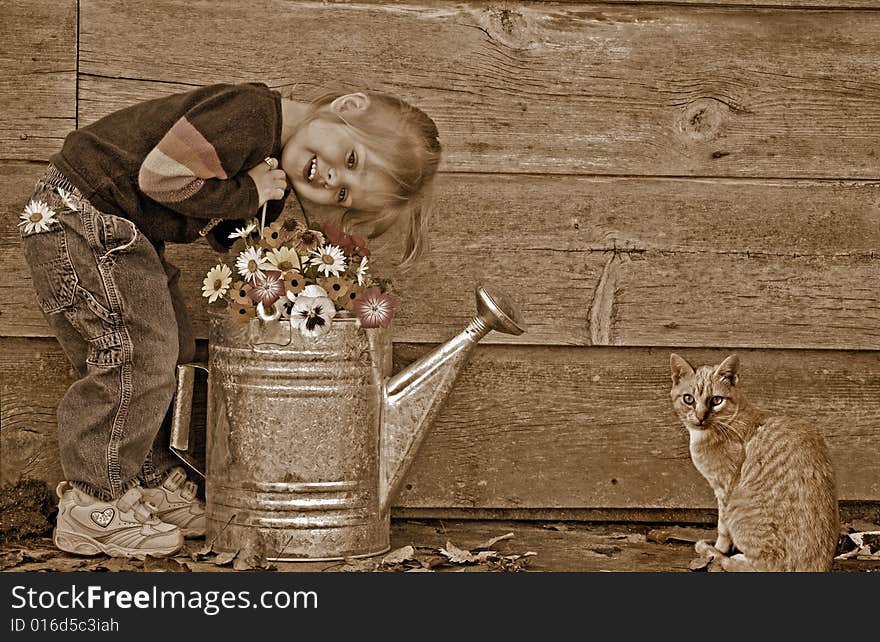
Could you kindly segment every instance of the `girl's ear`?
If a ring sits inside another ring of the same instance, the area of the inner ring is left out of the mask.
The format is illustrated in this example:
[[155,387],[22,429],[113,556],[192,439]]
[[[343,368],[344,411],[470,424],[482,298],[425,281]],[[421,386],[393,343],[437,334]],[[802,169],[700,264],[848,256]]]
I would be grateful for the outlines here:
[[682,379],[695,373],[694,369],[685,359],[674,353],[670,355],[671,376],[672,376],[673,385],[677,385]]
[[360,92],[340,96],[333,100],[330,105],[330,109],[338,113],[343,113],[353,111],[361,111],[367,109],[370,103],[369,97],[365,94]]

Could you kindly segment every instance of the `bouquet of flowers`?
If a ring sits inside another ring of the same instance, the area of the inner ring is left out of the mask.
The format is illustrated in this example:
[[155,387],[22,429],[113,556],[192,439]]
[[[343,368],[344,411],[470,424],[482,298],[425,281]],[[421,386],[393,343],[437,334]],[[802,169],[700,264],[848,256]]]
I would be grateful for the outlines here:
[[238,253],[234,263],[235,271],[222,262],[209,270],[203,282],[202,293],[211,304],[220,301],[227,303],[231,317],[244,324],[256,318],[268,321],[287,318],[305,337],[317,337],[327,331],[338,312],[355,313],[360,328],[388,327],[393,317],[396,301],[389,295],[390,281],[372,276],[369,271],[369,251],[362,236],[346,233],[331,224],[315,229],[292,220],[273,223],[261,229],[258,219],[252,219],[243,227],[236,230],[228,236],[237,240],[232,250]]

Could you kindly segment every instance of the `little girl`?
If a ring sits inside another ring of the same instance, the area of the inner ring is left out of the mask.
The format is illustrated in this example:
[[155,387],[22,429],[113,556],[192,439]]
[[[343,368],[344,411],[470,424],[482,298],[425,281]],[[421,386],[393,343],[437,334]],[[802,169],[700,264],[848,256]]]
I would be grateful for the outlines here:
[[402,266],[412,263],[424,251],[424,234],[431,208],[431,188],[441,154],[436,125],[422,111],[393,96],[371,92],[327,95],[309,103],[286,99],[261,83],[209,86],[128,107],[68,135],[61,151],[54,156],[20,219],[22,242],[40,306],[78,376],[58,406],[58,428],[61,462],[67,480],[58,485],[59,511],[54,538],[57,547],[72,553],[120,556],[169,555],[181,548],[184,536],[204,536],[204,507],[196,497],[196,487],[174,463],[163,440],[157,439],[174,393],[176,364],[193,360],[195,346],[178,283],[179,271],[164,259],[164,243],[188,243],[205,236],[215,249],[225,251],[231,244],[229,233],[267,204],[267,223],[279,217],[288,193],[317,204],[341,207],[344,223],[368,224],[373,236],[399,224],[406,238]]

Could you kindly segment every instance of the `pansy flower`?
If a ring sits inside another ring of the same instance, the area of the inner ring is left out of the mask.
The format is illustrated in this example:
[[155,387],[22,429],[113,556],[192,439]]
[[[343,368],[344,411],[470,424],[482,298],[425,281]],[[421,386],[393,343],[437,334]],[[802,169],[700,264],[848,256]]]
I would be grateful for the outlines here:
[[354,303],[355,312],[361,327],[366,328],[388,327],[394,315],[395,300],[377,287],[371,287],[364,291]]
[[341,248],[332,244],[328,244],[318,248],[311,253],[310,260],[310,264],[316,265],[319,273],[323,273],[326,276],[339,276],[346,268],[346,258]]
[[48,231],[50,224],[55,221],[56,212],[45,202],[32,200],[25,206],[25,210],[20,216],[19,226],[24,228],[24,233],[28,235]]
[[264,270],[270,263],[263,257],[261,252],[256,247],[248,247],[240,254],[236,260],[236,268],[241,276],[248,282],[253,282],[258,276],[262,276]]
[[336,307],[320,286],[310,285],[295,299],[291,313],[291,323],[299,329],[304,337],[317,337],[329,330],[331,321],[336,314]]
[[284,295],[285,291],[285,284],[281,272],[268,270],[256,278],[248,294],[251,299],[256,303],[261,303],[266,307],[273,305],[277,299]]
[[224,264],[219,264],[208,271],[203,283],[202,292],[204,297],[208,298],[209,303],[213,303],[227,292],[232,282],[232,272],[230,268]]

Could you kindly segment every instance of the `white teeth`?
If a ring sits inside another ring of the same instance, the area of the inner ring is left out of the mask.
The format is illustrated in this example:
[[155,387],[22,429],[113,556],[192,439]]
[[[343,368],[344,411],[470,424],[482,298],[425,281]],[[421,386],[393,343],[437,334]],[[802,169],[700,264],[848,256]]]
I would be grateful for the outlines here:
[[314,157],[311,162],[309,169],[308,176],[308,181],[312,181],[315,175],[317,167],[317,159],[318,158]]

